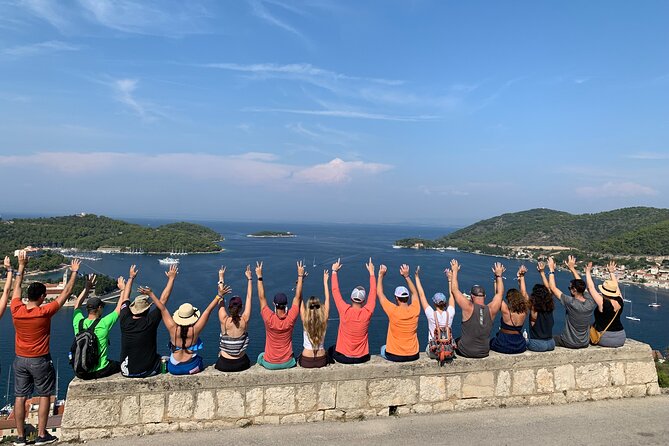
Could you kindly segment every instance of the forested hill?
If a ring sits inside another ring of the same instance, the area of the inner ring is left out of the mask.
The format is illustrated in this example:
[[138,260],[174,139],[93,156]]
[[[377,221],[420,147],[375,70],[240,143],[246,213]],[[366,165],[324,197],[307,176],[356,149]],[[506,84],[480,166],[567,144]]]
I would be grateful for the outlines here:
[[222,239],[221,235],[206,227],[190,223],[177,223],[164,225],[154,228],[89,214],[82,216],[70,216],[46,218],[8,220],[0,222],[0,255],[6,255],[15,250],[26,246],[75,248],[82,250],[93,250],[103,247],[118,247],[124,249],[144,250],[146,252],[170,252],[174,250],[189,252],[213,252],[221,249],[217,242]]
[[669,209],[634,207],[592,214],[575,215],[563,212],[546,209],[536,209],[514,213],[505,214],[482,221],[452,233],[438,240],[454,246],[476,244],[511,246],[545,245],[570,247],[589,252],[641,255],[669,255]]
[[[585,252],[624,255],[669,255],[669,209],[633,207],[598,213],[576,215],[548,209],[535,209],[514,213],[505,214],[481,221],[447,235],[435,241],[427,241],[424,247],[442,247],[451,246],[470,251],[478,250],[493,253],[495,247],[530,246],[565,246]],[[407,239],[396,242],[402,246],[410,246],[419,241],[412,239]]]

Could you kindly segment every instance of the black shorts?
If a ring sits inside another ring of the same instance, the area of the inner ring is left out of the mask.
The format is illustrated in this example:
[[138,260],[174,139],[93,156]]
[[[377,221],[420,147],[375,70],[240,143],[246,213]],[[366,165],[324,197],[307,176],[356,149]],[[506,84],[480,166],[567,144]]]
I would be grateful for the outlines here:
[[249,369],[251,365],[248,357],[245,353],[242,357],[234,359],[225,358],[219,355],[219,357],[215,365],[216,369],[222,372],[238,372],[243,371]]
[[371,358],[369,354],[365,355],[361,357],[350,357],[342,354],[336,351],[335,347],[334,345],[328,348],[328,355],[331,359],[331,363],[335,362],[345,364],[358,364],[368,362]]
[[27,357],[17,356],[14,361],[13,365],[14,369],[14,384],[16,397],[31,397],[34,391],[37,397],[49,397],[55,394],[56,380],[56,376],[50,354],[48,354],[40,357]]
[[76,374],[77,377],[83,380],[88,380],[104,378],[118,373],[121,371],[120,363],[116,361],[108,360],[108,365],[104,368],[95,372],[86,373],[84,374]]

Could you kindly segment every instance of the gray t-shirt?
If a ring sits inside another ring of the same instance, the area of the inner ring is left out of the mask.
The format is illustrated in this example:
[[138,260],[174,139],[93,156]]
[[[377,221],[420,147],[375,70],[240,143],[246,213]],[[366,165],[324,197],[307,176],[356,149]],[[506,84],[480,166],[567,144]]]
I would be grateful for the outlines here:
[[576,299],[570,295],[562,294],[560,299],[566,310],[566,316],[564,329],[560,337],[560,344],[569,348],[581,348],[589,345],[589,328],[591,324],[593,312],[597,304],[587,291],[584,295],[585,301],[581,301]]

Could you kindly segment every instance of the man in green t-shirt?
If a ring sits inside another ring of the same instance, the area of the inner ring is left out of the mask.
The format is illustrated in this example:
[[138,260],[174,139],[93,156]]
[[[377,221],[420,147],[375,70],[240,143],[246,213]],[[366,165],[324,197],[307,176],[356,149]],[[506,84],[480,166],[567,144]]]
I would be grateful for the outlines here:
[[[117,361],[109,360],[107,356],[107,351],[109,343],[109,332],[118,319],[120,312],[120,307],[118,303],[114,311],[103,317],[104,303],[100,298],[96,297],[87,298],[95,282],[95,275],[88,275],[85,286],[75,303],[73,318],[73,326],[75,336],[79,334],[81,321],[83,321],[83,329],[87,329],[97,320],[99,320],[95,328],[94,332],[98,340],[99,361],[96,367],[90,372],[83,374],[77,374],[78,378],[86,380],[103,378],[120,372],[120,363]],[[86,301],[87,317],[85,318],[81,308],[84,301]],[[119,283],[124,282],[123,277],[119,277]]]

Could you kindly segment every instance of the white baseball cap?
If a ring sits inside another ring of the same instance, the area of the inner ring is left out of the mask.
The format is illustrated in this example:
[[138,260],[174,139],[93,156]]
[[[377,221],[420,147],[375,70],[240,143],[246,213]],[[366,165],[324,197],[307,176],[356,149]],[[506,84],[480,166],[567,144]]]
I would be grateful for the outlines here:
[[351,294],[351,299],[353,302],[360,303],[364,302],[366,299],[366,293],[365,289],[361,286],[357,286],[359,287],[354,288]]
[[395,290],[394,295],[397,297],[409,297],[410,294],[407,288],[403,286],[398,286]]

